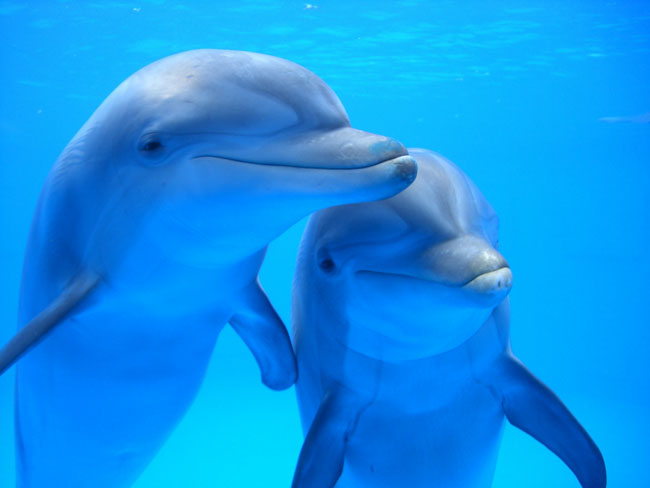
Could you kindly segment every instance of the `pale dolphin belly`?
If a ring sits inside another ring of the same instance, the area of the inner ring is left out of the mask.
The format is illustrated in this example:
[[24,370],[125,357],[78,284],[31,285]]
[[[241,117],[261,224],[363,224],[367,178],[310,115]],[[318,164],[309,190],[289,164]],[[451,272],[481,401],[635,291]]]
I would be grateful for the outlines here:
[[[362,413],[357,425],[347,444],[343,473],[336,486],[340,488],[373,487],[404,487],[490,488],[496,461],[504,417],[500,406],[489,391],[482,387],[469,384],[453,401],[433,410],[412,413],[403,411],[398,404],[389,405],[375,404]],[[409,398],[400,398],[399,402],[407,405]]]
[[[128,485],[134,481],[157,451],[191,404],[199,388],[219,333],[229,316],[223,311],[169,314],[162,301],[157,310],[147,307],[127,295],[109,291],[58,329],[19,364],[16,383],[19,486],[111,487]],[[73,470],[60,468],[74,466]]]
[[[346,443],[343,473],[336,484],[337,488],[398,487],[490,488],[493,476],[505,417],[500,402],[489,387],[475,378],[465,345],[438,356],[409,362],[395,363],[380,362],[343,347],[343,340],[318,327],[301,329],[295,343],[300,375],[296,386],[304,432],[308,431],[327,390],[344,388],[346,395],[358,396],[361,413]],[[499,353],[486,348],[488,356]],[[325,361],[319,361],[326,352],[330,354]]]

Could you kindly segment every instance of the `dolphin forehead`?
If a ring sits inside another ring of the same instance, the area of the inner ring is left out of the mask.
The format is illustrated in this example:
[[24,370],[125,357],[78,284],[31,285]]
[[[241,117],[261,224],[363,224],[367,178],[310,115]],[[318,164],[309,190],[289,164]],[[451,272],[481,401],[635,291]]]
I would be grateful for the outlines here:
[[133,108],[143,110],[139,117],[153,131],[166,131],[174,133],[188,133],[205,132],[238,135],[268,135],[280,132],[319,130],[349,126],[349,119],[339,99],[323,81],[310,71],[292,62],[271,56],[248,52],[213,50],[195,50],[181,53],[164,58],[145,67],[134,74],[124,83],[121,92],[128,92],[127,99],[137,98],[139,102]]
[[352,129],[343,106],[332,90],[319,78],[308,70],[290,61],[261,54],[235,51],[197,50],[177,54],[150,64],[132,75],[111,94],[86,124],[85,133],[94,132],[101,146],[113,152],[118,149],[135,153],[151,141],[161,144],[168,154],[183,154],[189,157],[212,156],[254,163],[325,168],[359,168],[407,155],[405,147],[393,139]]
[[408,193],[396,196],[388,202],[413,227],[425,231],[434,239],[445,240],[467,234],[472,234],[484,238],[494,245],[497,239],[498,229],[498,216],[480,191],[461,169],[444,157],[431,151],[419,149],[409,149],[409,153],[418,161],[421,174]]
[[418,177],[406,190],[389,199],[330,208],[320,211],[312,217],[317,246],[341,250],[349,249],[356,254],[359,247],[367,248],[372,252],[381,252],[377,246],[394,248],[399,243],[400,247],[415,247],[428,248],[439,243],[451,241],[463,236],[472,235],[495,246],[498,239],[498,215],[471,180],[455,165],[445,158],[427,150],[409,149],[409,153],[418,161]]

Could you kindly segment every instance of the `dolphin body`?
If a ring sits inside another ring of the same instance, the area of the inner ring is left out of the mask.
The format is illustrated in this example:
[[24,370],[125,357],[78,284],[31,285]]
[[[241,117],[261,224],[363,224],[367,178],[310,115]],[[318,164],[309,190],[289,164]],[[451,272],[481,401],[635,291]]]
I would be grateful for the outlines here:
[[381,202],[353,204],[319,211],[311,217],[302,240],[294,281],[293,314],[294,343],[300,375],[296,386],[305,438],[294,478],[293,488],[358,487],[405,487],[486,488],[491,486],[504,418],[553,450],[573,471],[584,488],[603,488],[606,483],[605,466],[598,448],[560,400],[516,359],[509,346],[509,294],[513,273],[498,249],[498,219],[493,209],[464,173],[445,158],[424,149],[409,150],[418,163],[418,177],[406,191]]
[[5,369],[29,348],[34,347],[18,364],[16,385],[17,485],[25,487],[117,487],[130,485],[144,469],[191,404],[199,388],[220,330],[229,321],[259,362],[264,383],[275,390],[289,387],[296,379],[296,367],[289,336],[257,280],[267,244],[303,216],[326,206],[394,196],[414,180],[417,167],[402,145],[391,139],[353,129],[338,98],[322,80],[302,67],[282,59],[254,53],[198,49],[167,57],[143,68],[127,79],[106,99],[64,150],[47,178],[36,211],[26,252],[20,299],[18,333],[0,352],[0,371]]

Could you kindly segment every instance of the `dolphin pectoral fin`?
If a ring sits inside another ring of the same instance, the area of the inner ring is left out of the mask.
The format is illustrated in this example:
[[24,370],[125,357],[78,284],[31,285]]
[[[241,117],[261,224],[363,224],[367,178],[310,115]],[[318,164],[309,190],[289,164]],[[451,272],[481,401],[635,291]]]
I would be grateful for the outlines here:
[[341,475],[343,470],[346,445],[355,428],[359,418],[364,409],[364,405],[352,396],[351,392],[339,389],[325,393],[302,447],[292,483],[292,488],[330,488],[334,487]]
[[604,488],[606,484],[606,471],[603,458],[597,446],[577,420],[555,394],[537,378],[514,356],[509,354],[498,369],[499,378],[495,385],[500,391],[504,412],[509,422],[538,440],[558,456],[575,474],[583,488]]
[[263,383],[273,390],[283,390],[294,384],[297,378],[297,366],[290,339],[285,326],[273,307],[260,284],[256,281],[246,293],[245,309],[231,317],[230,324],[252,352],[260,368]]
[[56,326],[72,313],[77,306],[92,292],[102,279],[99,275],[92,273],[83,273],[73,280],[54,301],[29,322],[18,332],[13,337],[0,351],[0,375],[5,371],[24,354],[39,342]]

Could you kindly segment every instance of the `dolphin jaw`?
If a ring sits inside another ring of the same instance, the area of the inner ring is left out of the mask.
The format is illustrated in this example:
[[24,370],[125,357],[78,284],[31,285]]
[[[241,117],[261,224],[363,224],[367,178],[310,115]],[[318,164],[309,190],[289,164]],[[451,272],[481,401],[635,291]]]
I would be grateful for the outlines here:
[[201,154],[189,158],[193,160],[207,158],[245,164],[250,164],[254,165],[304,169],[337,170],[360,170],[376,166],[387,163],[393,163],[395,166],[395,173],[404,179],[410,182],[414,181],[417,173],[417,167],[412,157],[407,154],[378,161],[358,166],[350,166],[344,167],[328,165],[319,165],[267,162],[230,158],[223,156],[207,154]]
[[477,298],[480,303],[487,301],[486,305],[490,305],[493,302],[499,302],[505,298],[512,288],[513,275],[508,265],[501,266],[496,269],[486,271],[479,274],[467,282],[458,284],[438,281],[429,276],[422,275],[422,276],[407,272],[403,273],[393,272],[386,272],[368,269],[361,269],[356,272],[371,273],[388,277],[392,276],[402,278],[412,279],[426,283],[469,292]]

